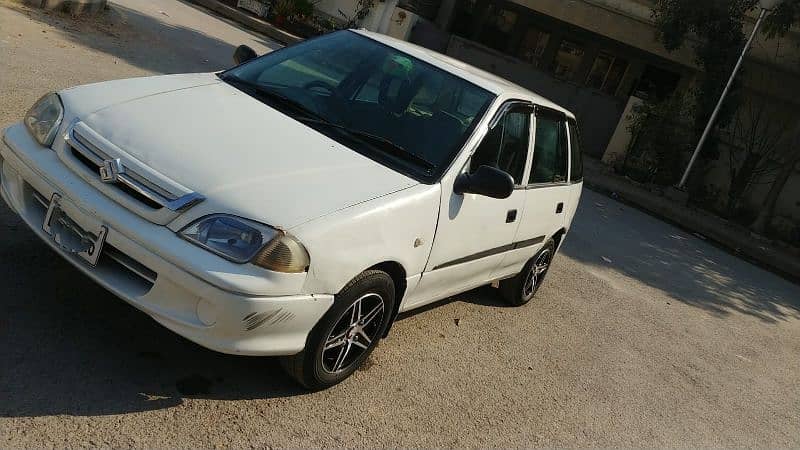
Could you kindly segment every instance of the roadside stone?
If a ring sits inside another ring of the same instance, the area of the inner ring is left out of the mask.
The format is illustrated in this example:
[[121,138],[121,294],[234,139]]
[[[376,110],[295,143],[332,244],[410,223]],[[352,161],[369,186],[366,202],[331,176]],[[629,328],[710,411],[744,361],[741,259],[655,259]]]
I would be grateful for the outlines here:
[[55,10],[68,12],[73,16],[90,16],[95,15],[104,10],[107,5],[107,0],[25,0],[26,4],[33,7],[42,8],[46,10]]

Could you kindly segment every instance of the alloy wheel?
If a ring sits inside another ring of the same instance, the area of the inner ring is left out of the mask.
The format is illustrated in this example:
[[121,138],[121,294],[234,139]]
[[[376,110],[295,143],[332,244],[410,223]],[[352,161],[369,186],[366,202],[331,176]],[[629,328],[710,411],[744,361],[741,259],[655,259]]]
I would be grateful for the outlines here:
[[550,249],[544,249],[536,258],[526,276],[523,286],[523,297],[527,299],[533,296],[546,273],[549,267],[552,257],[552,253]]
[[385,308],[384,299],[376,293],[368,293],[357,299],[341,316],[331,330],[326,339],[321,356],[323,369],[329,373],[338,373],[347,369],[365,353],[377,340],[383,321]]

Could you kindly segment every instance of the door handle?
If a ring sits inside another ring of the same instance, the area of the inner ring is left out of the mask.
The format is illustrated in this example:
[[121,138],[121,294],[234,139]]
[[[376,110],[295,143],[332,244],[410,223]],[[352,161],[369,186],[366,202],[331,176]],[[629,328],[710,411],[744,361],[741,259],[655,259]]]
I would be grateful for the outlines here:
[[557,204],[556,213],[557,214],[559,214],[563,212],[564,204],[565,203],[561,202]]
[[511,223],[515,221],[517,216],[517,211],[518,210],[514,209],[513,210],[509,210],[507,213],[506,219],[506,223]]

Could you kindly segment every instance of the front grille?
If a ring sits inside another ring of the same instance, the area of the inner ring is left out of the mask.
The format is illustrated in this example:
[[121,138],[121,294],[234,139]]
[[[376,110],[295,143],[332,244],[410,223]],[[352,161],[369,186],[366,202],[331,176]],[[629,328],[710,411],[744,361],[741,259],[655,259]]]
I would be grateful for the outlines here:
[[[153,209],[161,209],[162,207],[160,204],[145,196],[125,184],[116,183],[115,187],[130,196],[149,207]],[[99,173],[100,166],[96,164],[86,156],[74,147],[70,146],[71,152],[72,154],[81,164],[94,173]]]
[[102,256],[118,264],[123,268],[136,275],[148,283],[152,286],[156,281],[157,277],[157,273],[110,245],[106,244],[103,249]]
[[39,204],[46,210],[48,208],[49,204],[49,200],[29,185],[26,185],[32,190],[34,198],[37,202]]
[[[156,183],[136,171],[143,168],[145,173],[150,169],[141,167],[137,169],[136,164],[116,157],[99,148],[79,133],[76,128],[81,128],[82,132],[92,133],[81,122],[69,129],[66,138],[66,143],[71,154],[78,162],[105,182],[141,203],[154,210],[167,209],[173,212],[181,212],[204,200],[203,196],[195,192],[189,192],[182,194],[170,192],[176,190],[186,192],[186,189],[169,180],[162,180]],[[168,190],[158,185],[162,182],[171,186]],[[127,166],[132,163],[132,167]]]
[[98,172],[100,167],[91,160],[73,147],[70,146],[71,151],[72,155],[88,169],[93,172]]

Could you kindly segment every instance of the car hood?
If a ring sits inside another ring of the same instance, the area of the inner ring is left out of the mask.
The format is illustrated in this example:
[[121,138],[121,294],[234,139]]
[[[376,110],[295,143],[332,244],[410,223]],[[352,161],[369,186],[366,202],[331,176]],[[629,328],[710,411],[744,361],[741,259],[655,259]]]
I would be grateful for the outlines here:
[[[205,201],[190,209],[171,224],[170,228],[178,228],[200,216],[215,213],[229,213],[287,229],[338,210],[413,186],[417,182],[358,153],[217,79],[194,75],[182,81],[173,75],[161,91],[145,84],[129,98],[120,98],[118,88],[114,104],[102,106],[78,118],[94,131],[137,160],[178,183],[206,197]],[[73,92],[69,100],[78,101],[80,96]],[[149,79],[155,83],[159,77]]]

